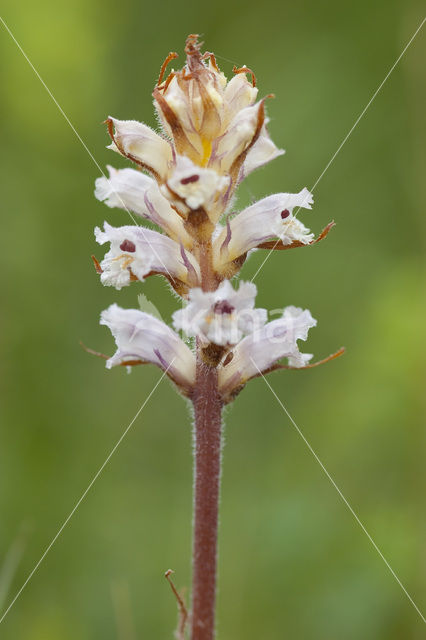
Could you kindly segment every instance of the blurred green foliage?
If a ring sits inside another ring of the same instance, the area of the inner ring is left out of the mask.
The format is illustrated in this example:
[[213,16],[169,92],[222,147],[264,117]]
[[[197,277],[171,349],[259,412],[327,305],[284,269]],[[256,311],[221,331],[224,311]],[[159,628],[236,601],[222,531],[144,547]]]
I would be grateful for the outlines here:
[[[317,370],[275,374],[269,381],[421,609],[426,607],[425,486],[425,201],[425,32],[421,32],[315,190],[315,208],[302,219],[317,232],[332,218],[339,224],[318,247],[271,256],[257,278],[259,305],[272,309],[291,303],[309,308],[319,321],[306,348],[320,358],[345,344],[346,356]],[[0,341],[2,347],[0,479],[0,549],[3,560],[15,540],[25,539],[22,557],[11,583],[7,603],[14,596],[160,375],[153,367],[106,372],[102,362],[81,350],[78,340],[109,354],[114,349],[109,333],[97,324],[100,311],[114,301],[133,308],[141,291],[169,318],[177,303],[158,279],[118,292],[101,286],[91,264],[90,253],[102,254],[93,237],[93,227],[106,219],[115,224],[129,223],[125,212],[109,210],[92,197],[97,168],[3,27],[0,31],[2,99],[0,103],[2,203],[1,241],[2,313]],[[170,50],[182,51],[185,35],[198,31],[229,76],[234,62],[254,68],[262,94],[274,92],[277,99],[268,103],[273,139],[288,152],[241,186],[239,206],[272,192],[311,187],[422,19],[424,6],[418,1],[298,2],[197,3],[78,0],[4,1],[1,14],[100,165],[126,165],[106,148],[105,117],[136,118],[155,126],[150,94],[162,61]],[[392,640],[424,638],[424,624],[262,380],[256,380],[227,412],[221,524],[218,618],[220,640],[334,639]],[[191,502],[191,429],[186,405],[164,381],[2,624],[2,640],[170,639],[176,616],[175,604],[162,573],[172,566],[178,586],[190,586]],[[243,277],[251,278],[265,256],[258,251],[244,267]]]

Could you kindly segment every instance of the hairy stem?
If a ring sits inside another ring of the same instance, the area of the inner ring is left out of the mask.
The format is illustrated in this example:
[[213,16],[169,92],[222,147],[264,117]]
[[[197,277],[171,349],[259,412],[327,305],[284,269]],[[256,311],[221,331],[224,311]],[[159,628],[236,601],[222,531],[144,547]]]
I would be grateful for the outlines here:
[[192,603],[192,619],[191,640],[210,640],[214,639],[217,558],[218,516],[221,466],[221,400],[218,393],[217,370],[204,363],[198,353],[196,388],[194,397],[195,427],[195,484],[194,507],[193,568]]
[[[194,481],[193,579],[192,598],[191,640],[213,640],[215,633],[215,610],[217,567],[218,518],[221,466],[221,449],[222,427],[221,418],[222,402],[218,389],[218,370],[204,361],[200,344],[197,344],[196,382],[193,399],[195,420],[194,437],[194,454],[195,458]],[[199,253],[203,290],[207,291],[216,288],[212,262],[211,241],[199,247]]]

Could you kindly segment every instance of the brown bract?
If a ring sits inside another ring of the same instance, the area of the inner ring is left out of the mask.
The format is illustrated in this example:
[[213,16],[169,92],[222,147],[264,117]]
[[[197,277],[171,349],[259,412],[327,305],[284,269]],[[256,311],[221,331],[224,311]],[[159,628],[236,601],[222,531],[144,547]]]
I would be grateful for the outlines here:
[[306,246],[311,246],[319,242],[325,238],[336,223],[332,220],[320,233],[315,239],[310,242],[306,244],[299,241],[295,241],[290,244],[283,244],[280,240],[261,243],[258,248],[264,249],[275,250],[284,250]]
[[[282,370],[303,370],[315,368],[338,358],[344,354],[346,350],[343,346],[340,349],[321,360],[298,367],[278,363],[267,369],[252,376],[251,380],[257,378],[266,376],[267,374]],[[230,391],[226,391],[222,393],[222,398],[224,405],[231,403],[241,392],[245,388],[247,381],[240,384],[235,384],[235,386],[230,385]],[[222,364],[222,366],[226,366],[233,358],[232,352],[229,352]],[[238,378],[236,375],[236,383],[238,382]]]

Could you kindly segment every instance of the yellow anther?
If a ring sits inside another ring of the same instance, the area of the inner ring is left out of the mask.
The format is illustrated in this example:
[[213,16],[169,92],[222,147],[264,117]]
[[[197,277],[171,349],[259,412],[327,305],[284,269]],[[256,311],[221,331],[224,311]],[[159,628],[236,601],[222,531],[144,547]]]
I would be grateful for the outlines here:
[[129,265],[133,262],[134,258],[133,257],[123,253],[116,257],[112,259],[112,261],[123,260],[121,267],[123,270],[127,269]]

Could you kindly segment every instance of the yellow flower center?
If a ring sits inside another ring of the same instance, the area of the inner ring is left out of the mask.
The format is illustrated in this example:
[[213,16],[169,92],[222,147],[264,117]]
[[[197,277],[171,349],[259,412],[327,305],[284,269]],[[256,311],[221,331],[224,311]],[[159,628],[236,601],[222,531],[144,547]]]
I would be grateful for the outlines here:
[[202,158],[201,162],[201,166],[205,167],[207,165],[211,155],[212,149],[212,144],[211,140],[204,138],[202,138],[203,157]]

